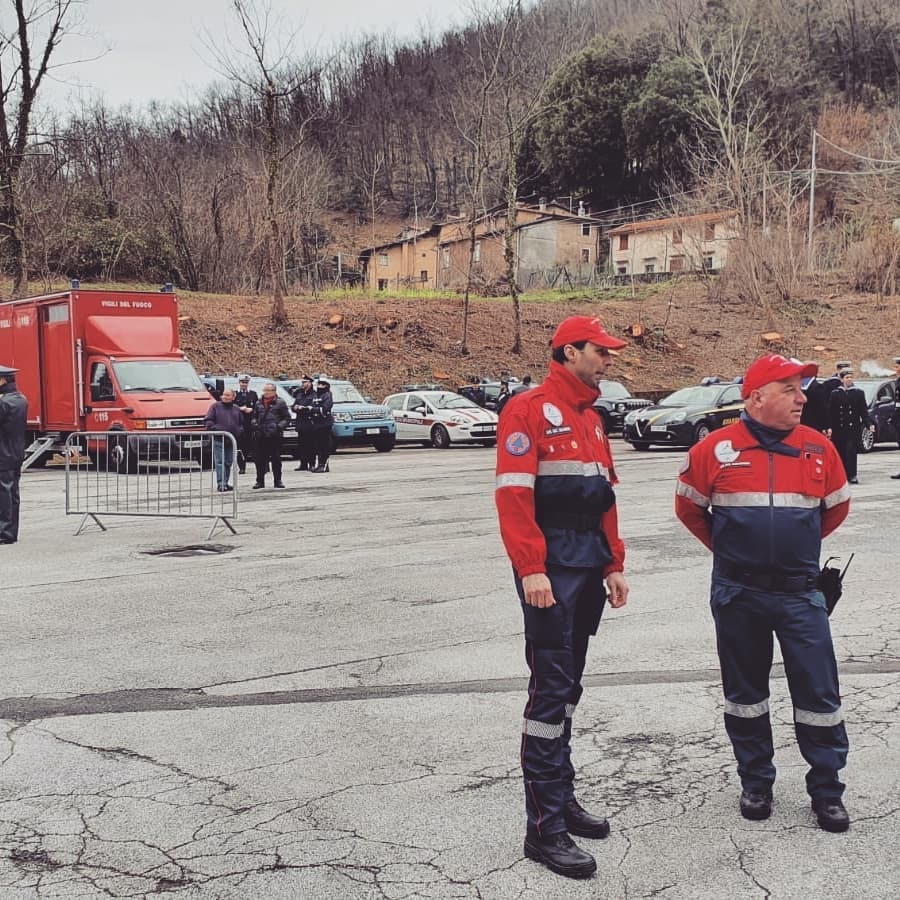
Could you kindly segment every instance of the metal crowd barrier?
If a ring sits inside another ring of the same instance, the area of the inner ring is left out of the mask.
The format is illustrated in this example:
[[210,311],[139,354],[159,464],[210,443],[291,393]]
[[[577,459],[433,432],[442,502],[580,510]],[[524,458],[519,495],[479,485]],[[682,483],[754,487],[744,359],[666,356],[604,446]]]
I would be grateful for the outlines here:
[[[235,535],[231,520],[237,516],[238,497],[236,471],[237,448],[234,436],[224,432],[169,431],[162,433],[108,431],[72,433],[65,445],[65,475],[66,515],[82,515],[76,536],[92,521],[106,532],[100,517],[124,516],[204,518],[213,520],[207,538],[211,538],[221,524]],[[225,455],[230,446],[232,461],[230,482],[233,490],[219,491],[214,460],[220,454]]]

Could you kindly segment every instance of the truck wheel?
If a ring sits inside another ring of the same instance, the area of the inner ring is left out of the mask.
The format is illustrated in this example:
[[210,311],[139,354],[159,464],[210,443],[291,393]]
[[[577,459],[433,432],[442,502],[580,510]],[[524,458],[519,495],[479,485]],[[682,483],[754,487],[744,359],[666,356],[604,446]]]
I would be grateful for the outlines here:
[[138,470],[138,461],[136,455],[129,449],[127,436],[109,436],[106,455],[106,470],[119,474],[135,474]]
[[373,446],[377,452],[382,453],[390,452],[394,448],[396,441],[396,435],[387,435],[373,440]]
[[431,435],[432,446],[439,449],[448,449],[451,443],[449,434],[444,426],[437,424],[432,428]]

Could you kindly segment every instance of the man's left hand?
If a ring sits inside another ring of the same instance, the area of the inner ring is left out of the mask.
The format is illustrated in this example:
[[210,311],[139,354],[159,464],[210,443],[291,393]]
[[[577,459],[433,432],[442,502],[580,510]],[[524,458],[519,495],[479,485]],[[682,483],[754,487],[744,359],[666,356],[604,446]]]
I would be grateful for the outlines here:
[[612,572],[606,578],[606,582],[608,593],[608,603],[614,608],[618,608],[622,607],[626,604],[629,592],[629,588],[623,573],[619,572]]

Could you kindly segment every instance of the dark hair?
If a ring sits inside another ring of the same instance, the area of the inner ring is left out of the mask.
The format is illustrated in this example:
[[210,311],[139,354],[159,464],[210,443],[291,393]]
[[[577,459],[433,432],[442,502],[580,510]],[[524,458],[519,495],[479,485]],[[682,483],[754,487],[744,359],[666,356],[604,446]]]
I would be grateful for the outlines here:
[[[564,364],[566,360],[564,349],[568,344],[552,349],[551,359],[557,363]],[[569,344],[579,350],[583,350],[588,342],[586,339],[581,341],[573,342],[569,342]]]

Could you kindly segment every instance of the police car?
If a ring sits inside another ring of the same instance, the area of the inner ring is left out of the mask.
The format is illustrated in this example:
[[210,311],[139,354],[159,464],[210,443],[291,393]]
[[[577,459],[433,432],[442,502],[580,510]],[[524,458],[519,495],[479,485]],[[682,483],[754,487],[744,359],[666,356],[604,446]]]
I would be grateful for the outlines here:
[[495,445],[498,419],[497,414],[479,406],[471,400],[457,393],[446,391],[407,391],[387,396],[383,403],[391,412],[397,427],[397,442],[416,443],[443,449],[455,443],[479,443],[487,448]]
[[741,397],[741,385],[737,383],[726,383],[714,382],[683,388],[669,395],[657,404],[629,412],[624,419],[623,438],[637,450],[646,450],[652,445],[691,446],[704,438],[712,431],[737,421],[744,407]]
[[896,411],[895,402],[895,378],[880,378],[878,379],[855,379],[854,387],[862,390],[865,396],[871,421],[876,426],[874,431],[864,428],[861,433],[859,448],[860,452],[870,452],[876,444],[888,442],[900,444],[900,428],[895,420]]

